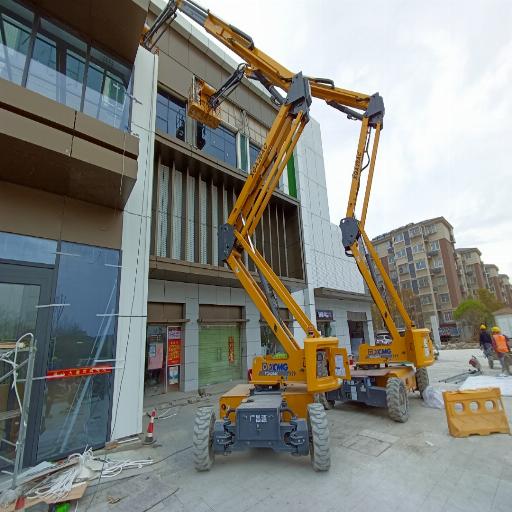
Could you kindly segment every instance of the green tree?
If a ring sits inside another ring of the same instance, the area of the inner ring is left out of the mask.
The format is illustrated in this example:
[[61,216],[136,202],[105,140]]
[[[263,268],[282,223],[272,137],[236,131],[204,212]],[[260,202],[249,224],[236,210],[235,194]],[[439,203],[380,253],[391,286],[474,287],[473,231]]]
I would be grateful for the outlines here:
[[372,303],[371,307],[371,311],[373,324],[373,328],[375,332],[386,330],[387,330],[382,317],[376,305]]
[[493,312],[504,307],[504,304],[500,303],[492,293],[488,290],[484,288],[480,288],[477,292],[478,296],[478,300],[491,312]]
[[480,324],[492,325],[494,321],[492,313],[487,306],[480,301],[471,299],[469,299],[460,303],[453,315],[456,320],[460,320],[473,329],[473,334],[477,333]]

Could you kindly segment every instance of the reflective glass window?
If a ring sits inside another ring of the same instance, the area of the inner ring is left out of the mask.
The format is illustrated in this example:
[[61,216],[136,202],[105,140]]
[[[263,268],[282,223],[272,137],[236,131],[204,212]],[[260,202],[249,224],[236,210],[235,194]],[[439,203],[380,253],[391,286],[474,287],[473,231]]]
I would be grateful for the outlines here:
[[240,155],[240,168],[245,171],[248,172],[250,168],[249,160],[248,147],[248,139],[245,135],[241,134],[239,135]]
[[22,235],[0,232],[0,259],[48,264],[54,264],[56,256],[57,246],[56,241]]
[[[94,368],[115,357],[115,340],[117,320],[119,267],[119,251],[66,242],[62,242],[59,265],[55,301],[59,306],[54,308],[51,328],[48,367],[48,371],[79,368]],[[54,455],[81,449],[86,445],[99,446],[107,440],[112,392],[113,372],[98,375],[48,380],[46,384],[37,460],[49,459]]]
[[38,33],[34,43],[34,47],[27,80],[27,88],[56,101],[58,100],[57,91],[57,47],[55,41],[47,37],[43,33]]
[[29,49],[31,33],[31,28],[34,17],[33,13],[13,1],[5,0],[0,0],[0,77],[18,84],[22,84],[23,74]]
[[92,47],[87,77],[87,83],[85,95],[84,112],[115,127],[126,129],[128,124],[129,104],[127,93],[129,88],[131,73],[130,69],[96,49]]
[[236,150],[236,138],[235,134],[224,126],[220,126],[216,129],[212,129],[197,122],[196,144],[199,149],[201,149],[212,156],[234,167],[237,165]]
[[158,91],[157,97],[156,120],[156,128],[161,131],[184,141],[185,139],[185,129],[186,125],[185,121],[186,117],[186,103],[173,97],[170,95],[162,91]]
[[250,141],[249,147],[250,163],[251,169],[252,167],[256,161],[261,150],[261,148],[255,144],[251,142]]
[[129,130],[130,110],[131,102],[129,92],[131,85],[131,69],[122,63],[79,38],[70,31],[38,14],[33,13],[13,0],[0,0],[0,76],[58,102],[85,113],[121,130]]

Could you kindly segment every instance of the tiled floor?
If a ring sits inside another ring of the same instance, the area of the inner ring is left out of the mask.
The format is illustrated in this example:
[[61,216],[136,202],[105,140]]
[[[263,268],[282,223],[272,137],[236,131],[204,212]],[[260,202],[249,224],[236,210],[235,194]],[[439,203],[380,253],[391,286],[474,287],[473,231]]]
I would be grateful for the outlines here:
[[[412,396],[410,420],[405,425],[392,422],[382,410],[353,405],[338,406],[328,413],[331,436],[331,471],[319,474],[314,472],[307,457],[296,458],[267,451],[255,450],[217,458],[211,472],[199,474],[193,469],[191,443],[193,418],[198,404],[182,406],[177,410],[178,414],[155,425],[159,446],[116,454],[119,458],[151,456],[160,463],[148,468],[145,473],[117,482],[108,482],[98,488],[91,487],[79,506],[81,512],[85,511],[95,491],[89,510],[135,512],[210,511],[229,512],[286,510],[316,512],[325,511],[348,512],[364,511],[423,512],[510,512],[512,508],[512,438],[505,435],[456,439],[449,436],[444,411],[426,408],[418,397]],[[429,370],[432,382],[465,370],[472,351],[443,351],[439,362]],[[512,412],[512,398],[504,398],[509,420]],[[122,497],[115,505],[107,504],[107,496]]]

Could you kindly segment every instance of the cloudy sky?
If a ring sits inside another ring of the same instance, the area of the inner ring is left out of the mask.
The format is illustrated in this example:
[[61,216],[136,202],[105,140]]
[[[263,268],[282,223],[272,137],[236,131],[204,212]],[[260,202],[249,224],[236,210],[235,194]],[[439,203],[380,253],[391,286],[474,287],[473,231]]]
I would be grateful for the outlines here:
[[[500,272],[512,275],[512,168],[510,152],[512,123],[512,2],[505,0],[439,1],[401,0],[372,1],[284,0],[202,0],[202,4],[216,14],[250,34],[258,47],[292,70],[315,76],[332,78],[339,87],[366,93],[379,92],[384,98],[386,111],[367,223],[368,234],[372,237],[404,224],[443,215],[454,227],[457,247],[479,247],[485,262],[498,264]],[[338,223],[346,207],[351,172],[355,155],[359,125],[316,99],[311,112],[321,123],[332,222]]]

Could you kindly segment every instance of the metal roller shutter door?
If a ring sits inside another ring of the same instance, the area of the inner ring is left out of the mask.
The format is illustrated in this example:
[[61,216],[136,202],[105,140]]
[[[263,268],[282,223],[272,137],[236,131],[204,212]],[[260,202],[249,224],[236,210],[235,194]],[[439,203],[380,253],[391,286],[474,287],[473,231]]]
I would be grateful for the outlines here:
[[[240,379],[241,377],[241,360],[240,329],[238,324],[213,325],[203,324],[199,331],[199,387],[217,383]],[[231,345],[231,361],[230,358],[230,343]]]

